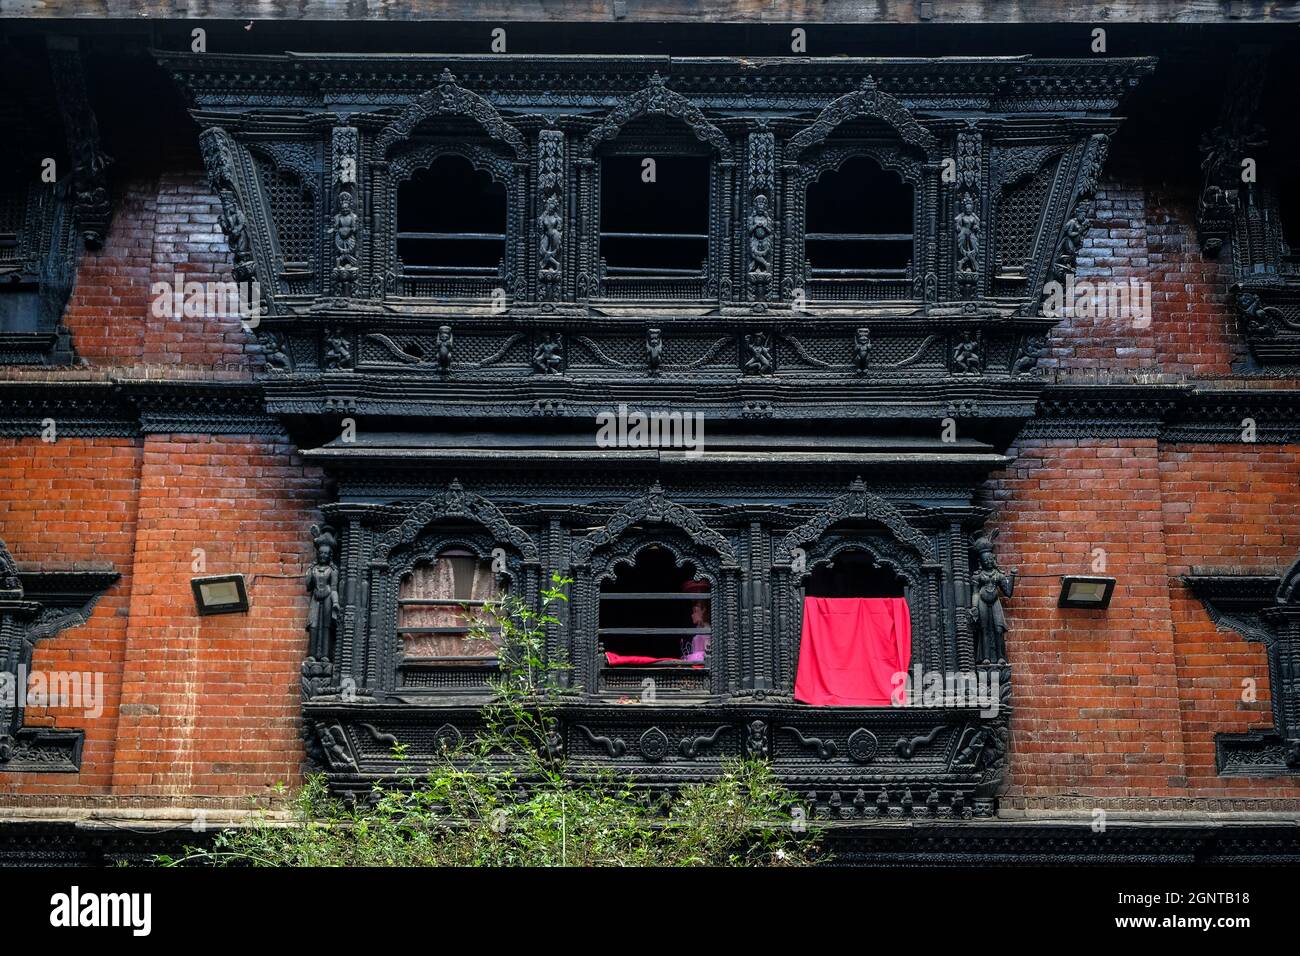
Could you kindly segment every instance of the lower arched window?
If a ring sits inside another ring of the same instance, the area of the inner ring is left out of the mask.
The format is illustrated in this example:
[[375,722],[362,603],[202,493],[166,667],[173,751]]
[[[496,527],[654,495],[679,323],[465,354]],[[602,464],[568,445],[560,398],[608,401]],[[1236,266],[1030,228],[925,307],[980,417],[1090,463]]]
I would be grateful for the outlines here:
[[605,665],[613,667],[705,667],[711,650],[712,591],[709,581],[696,579],[697,568],[689,561],[679,564],[667,548],[653,546],[642,550],[632,565],[621,565],[615,576],[603,582],[601,588],[597,634]]
[[433,561],[416,564],[402,579],[399,590],[399,633],[405,660],[435,660],[442,663],[489,664],[496,660],[496,647],[489,642],[476,639],[469,634],[470,623],[476,612],[498,596],[498,585],[490,563],[467,550],[449,549],[440,553]]

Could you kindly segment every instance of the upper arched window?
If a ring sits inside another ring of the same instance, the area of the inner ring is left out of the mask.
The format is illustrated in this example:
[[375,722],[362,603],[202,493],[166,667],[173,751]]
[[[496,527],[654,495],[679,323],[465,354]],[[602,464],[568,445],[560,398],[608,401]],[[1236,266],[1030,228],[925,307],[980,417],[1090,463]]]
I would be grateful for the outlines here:
[[711,213],[715,193],[713,148],[697,139],[682,123],[655,116],[628,123],[617,138],[601,147],[598,162],[599,204],[598,255],[602,263],[602,296],[621,298],[705,298],[709,277]]
[[908,278],[912,266],[914,237],[914,199],[912,186],[868,157],[852,157],[837,168],[827,169],[807,187],[805,249],[811,280],[860,280]]
[[418,169],[398,185],[396,242],[397,268],[404,295],[431,295],[484,294],[503,281],[507,226],[507,190],[503,184],[459,154],[441,155],[425,168]]

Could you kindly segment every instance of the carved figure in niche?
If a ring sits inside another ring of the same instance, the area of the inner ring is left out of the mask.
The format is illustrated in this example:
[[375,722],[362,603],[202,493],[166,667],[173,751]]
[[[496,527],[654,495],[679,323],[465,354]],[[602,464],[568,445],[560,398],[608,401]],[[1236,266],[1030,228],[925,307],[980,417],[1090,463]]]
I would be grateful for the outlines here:
[[329,231],[333,235],[336,252],[335,278],[341,282],[346,283],[355,280],[358,270],[358,260],[356,254],[358,221],[358,216],[353,210],[353,198],[351,193],[345,190],[340,190],[337,200],[337,211]]
[[772,372],[774,365],[769,338],[766,333],[753,333],[745,335],[745,356],[743,367],[745,374],[767,374]]
[[532,362],[535,371],[545,374],[561,374],[563,364],[563,343],[561,335],[557,333],[547,335],[535,345]]
[[867,368],[872,347],[869,327],[860,327],[855,330],[853,349],[853,363],[858,374],[865,374]]
[[434,358],[441,372],[449,372],[452,358],[453,334],[450,326],[443,325],[438,328],[435,343],[435,351]]
[[1237,296],[1236,304],[1247,333],[1259,336],[1271,336],[1276,334],[1278,322],[1286,323],[1282,311],[1275,306],[1266,306],[1258,294],[1244,290]]
[[286,347],[286,343],[282,333],[270,331],[257,335],[264,352],[268,368],[278,371],[292,371],[292,363]]
[[347,338],[341,330],[337,329],[328,332],[326,336],[326,347],[323,357],[323,364],[326,369],[340,369],[350,367],[352,359],[351,348]]
[[310,608],[307,629],[309,636],[309,659],[321,661],[329,660],[335,626],[339,619],[338,571],[333,561],[337,538],[332,528],[313,525],[311,530],[316,551],[315,563],[308,571],[306,580],[307,590],[310,595]]
[[750,255],[749,276],[755,279],[769,277],[771,270],[771,258],[773,246],[774,222],[768,210],[768,197],[760,192],[754,199],[754,210],[749,219],[748,228]]
[[760,720],[754,720],[748,726],[748,731],[746,741],[746,751],[748,756],[755,758],[767,758],[769,751],[766,724]]
[[960,371],[970,373],[980,373],[983,368],[983,361],[982,344],[978,333],[967,333],[959,343],[953,349],[953,364]]
[[955,219],[957,236],[958,266],[959,280],[964,278],[968,281],[973,281],[974,275],[978,272],[979,238],[981,226],[979,217],[975,210],[973,197],[968,193],[963,195],[961,211]]
[[316,727],[322,750],[333,763],[348,767],[355,767],[355,762],[347,745],[345,732],[340,724],[328,725],[323,722],[317,722]]
[[972,601],[969,614],[977,632],[976,661],[982,663],[1001,663],[1006,661],[1005,636],[1007,625],[1001,602],[1002,596],[1011,597],[1017,572],[1014,568],[1005,574],[997,565],[991,537],[980,534],[971,547],[979,564],[972,576]]
[[227,189],[220,192],[221,210],[219,223],[226,235],[235,262],[234,275],[237,281],[247,281],[253,273],[253,257],[251,243],[245,218],[236,201],[233,191]]
[[541,234],[539,248],[539,272],[543,279],[553,280],[559,276],[561,268],[559,258],[561,248],[563,231],[563,217],[560,212],[558,198],[554,193],[545,198],[542,214],[537,218]]
[[1025,339],[1018,356],[1013,364],[1012,372],[1019,375],[1030,374],[1036,370],[1038,359],[1047,353],[1047,339],[1045,335],[1030,335]]
[[651,375],[658,375],[662,359],[663,346],[661,330],[657,328],[647,329],[646,350],[646,357],[648,370]]
[[1074,271],[1078,253],[1082,246],[1084,238],[1091,226],[1091,204],[1083,201],[1077,206],[1074,214],[1065,225],[1055,266],[1058,274]]

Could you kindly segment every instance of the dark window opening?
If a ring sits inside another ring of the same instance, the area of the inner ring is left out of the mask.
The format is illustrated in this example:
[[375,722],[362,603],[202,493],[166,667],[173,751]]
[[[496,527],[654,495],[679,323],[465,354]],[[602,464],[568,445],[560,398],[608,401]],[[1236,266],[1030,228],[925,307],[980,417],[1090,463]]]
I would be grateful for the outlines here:
[[[711,635],[711,589],[708,581],[694,579],[697,569],[689,562],[679,568],[672,554],[666,548],[652,547],[641,552],[632,568],[623,567],[615,578],[601,583],[598,635],[608,662],[649,664],[653,658],[660,663],[698,665],[704,662]],[[624,661],[624,657],[647,660]]]
[[447,274],[497,276],[505,252],[505,231],[507,202],[505,185],[493,181],[489,173],[475,169],[467,159],[459,156],[442,156],[401,184],[398,191],[397,254],[406,275],[428,275]]
[[828,170],[807,188],[805,248],[811,274],[815,278],[897,278],[906,276],[913,257],[913,189],[896,175],[883,169],[870,158],[860,157],[848,160],[838,169]]
[[[610,275],[700,275],[708,256],[710,188],[710,158],[701,156],[605,156],[601,161],[600,251]],[[654,160],[654,179],[647,183],[644,162],[648,157]]]
[[398,600],[399,612],[398,632],[407,659],[435,659],[441,662],[460,662],[468,664],[488,664],[496,660],[495,648],[488,643],[470,636],[470,622],[478,611],[498,596],[497,582],[490,563],[465,550],[446,550],[433,561],[416,565],[401,581]]
[[816,567],[806,585],[806,596],[829,598],[880,598],[905,596],[903,584],[890,569],[877,565],[867,553],[856,551],[846,551],[830,562]]

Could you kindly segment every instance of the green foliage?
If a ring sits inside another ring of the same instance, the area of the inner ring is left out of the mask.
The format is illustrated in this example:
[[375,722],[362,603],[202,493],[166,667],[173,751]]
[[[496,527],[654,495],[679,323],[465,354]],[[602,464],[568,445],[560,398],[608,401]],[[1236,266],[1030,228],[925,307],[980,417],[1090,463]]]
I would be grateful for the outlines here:
[[[351,806],[329,795],[324,775],[311,776],[295,795],[289,821],[259,816],[249,825],[217,833],[210,850],[191,848],[181,859],[158,858],[163,865],[200,864],[270,866],[592,866],[807,865],[816,849],[816,840],[803,832],[795,796],[782,787],[764,761],[730,761],[716,780],[655,797],[629,777],[605,770],[579,779],[566,771],[556,742],[554,708],[566,693],[560,678],[568,666],[546,655],[546,631],[561,624],[551,610],[572,581],[554,574],[536,610],[512,595],[492,604],[471,627],[471,636],[496,645],[501,671],[491,703],[483,709],[488,728],[471,743],[446,753],[426,777],[408,777],[395,786],[376,785],[365,805]],[[394,745],[394,758],[407,760],[407,744]]]

